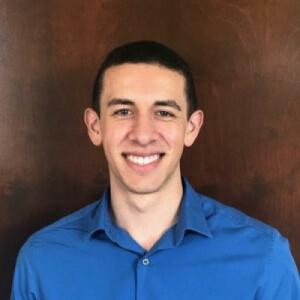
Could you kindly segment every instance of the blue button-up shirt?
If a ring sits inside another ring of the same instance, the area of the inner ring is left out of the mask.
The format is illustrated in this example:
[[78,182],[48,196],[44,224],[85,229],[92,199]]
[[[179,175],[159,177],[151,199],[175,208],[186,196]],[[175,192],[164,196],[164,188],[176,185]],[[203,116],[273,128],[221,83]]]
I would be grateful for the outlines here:
[[78,300],[110,300],[115,299],[130,300],[191,299],[220,300],[296,300],[300,299],[299,275],[289,249],[288,242],[274,229],[210,198],[196,193],[188,182],[184,180],[184,192],[177,224],[168,229],[158,242],[149,251],[145,251],[127,232],[113,223],[110,214],[110,195],[108,187],[101,200],[82,209],[35,233],[24,245],[20,251],[16,266],[11,299],[20,300]]

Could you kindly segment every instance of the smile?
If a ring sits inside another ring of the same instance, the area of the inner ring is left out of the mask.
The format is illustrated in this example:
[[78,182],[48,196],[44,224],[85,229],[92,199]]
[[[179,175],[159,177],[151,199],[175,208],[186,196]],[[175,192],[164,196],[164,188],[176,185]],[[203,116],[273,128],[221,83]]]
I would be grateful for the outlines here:
[[140,156],[134,155],[128,154],[130,155],[124,155],[125,158],[131,162],[138,165],[143,166],[147,165],[159,160],[161,158],[162,154],[156,154],[145,156]]

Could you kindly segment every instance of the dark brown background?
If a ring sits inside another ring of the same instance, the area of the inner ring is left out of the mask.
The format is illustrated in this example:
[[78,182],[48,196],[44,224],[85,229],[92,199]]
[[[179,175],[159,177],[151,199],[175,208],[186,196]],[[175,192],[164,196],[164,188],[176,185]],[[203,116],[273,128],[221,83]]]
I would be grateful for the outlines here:
[[194,71],[200,103],[206,115],[206,124],[195,146],[187,151],[183,160],[183,171],[199,190],[237,208],[276,227],[289,238],[294,255],[300,264],[299,226],[300,168],[300,100],[300,0],[199,0],[166,1],[116,0],[112,1],[56,0],[43,1],[0,0],[0,245],[0,299],[8,299],[11,277],[17,252],[21,245],[32,232],[62,216],[96,199],[101,192],[106,181],[106,168],[103,154],[88,141],[82,119],[83,110],[89,104],[93,79],[100,61],[110,48],[125,42],[140,39],[152,39],[163,42],[174,48],[186,58]]

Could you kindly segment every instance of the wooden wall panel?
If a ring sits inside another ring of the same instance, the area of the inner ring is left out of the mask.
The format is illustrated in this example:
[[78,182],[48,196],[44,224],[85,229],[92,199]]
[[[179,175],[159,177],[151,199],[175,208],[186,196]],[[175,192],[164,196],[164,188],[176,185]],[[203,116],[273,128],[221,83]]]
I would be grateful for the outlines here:
[[[300,59],[300,3],[295,1],[205,1],[200,3],[195,1],[193,7],[181,7],[177,44],[182,46],[183,51],[189,59],[196,73],[199,91],[200,104],[206,113],[206,126],[195,147],[188,151],[184,163],[188,172],[190,165],[195,166],[190,172],[200,190],[279,228],[281,232],[289,237],[295,257],[300,263],[300,225],[298,216],[300,209],[299,195],[300,171]],[[187,36],[183,32],[194,32]],[[195,45],[190,48],[186,45]]]
[[152,39],[166,43],[186,57],[195,74],[200,106],[205,112],[206,124],[195,146],[186,152],[182,165],[184,172],[200,190],[275,226],[290,239],[293,251],[300,264],[299,222],[300,140],[300,83],[300,4],[298,0],[277,1],[265,0],[142,1],[134,0],[82,0],[20,1],[0,0],[0,265],[0,298],[8,299],[11,277],[17,252],[20,246],[31,233],[60,217],[96,199],[101,192],[106,181],[106,167],[103,154],[88,142],[82,120],[82,111],[89,104],[93,80],[99,63],[110,48],[125,42],[141,39]]

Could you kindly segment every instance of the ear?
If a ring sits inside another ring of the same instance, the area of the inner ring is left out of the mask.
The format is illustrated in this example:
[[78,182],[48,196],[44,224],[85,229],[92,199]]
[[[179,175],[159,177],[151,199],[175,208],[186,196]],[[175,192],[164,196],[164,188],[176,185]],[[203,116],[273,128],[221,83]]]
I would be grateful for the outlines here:
[[189,147],[193,144],[199,133],[204,121],[204,116],[203,111],[199,110],[193,112],[188,121],[188,123],[185,134],[184,142],[185,146]]
[[100,125],[100,118],[97,112],[90,108],[86,108],[84,112],[84,121],[87,128],[88,134],[90,139],[95,146],[99,146],[100,145],[102,141],[102,137]]

